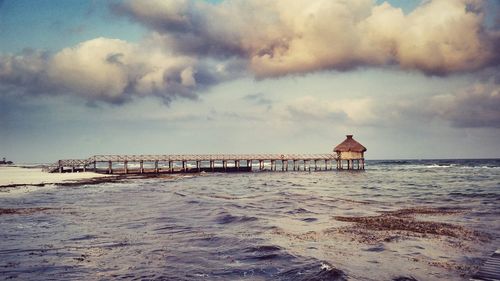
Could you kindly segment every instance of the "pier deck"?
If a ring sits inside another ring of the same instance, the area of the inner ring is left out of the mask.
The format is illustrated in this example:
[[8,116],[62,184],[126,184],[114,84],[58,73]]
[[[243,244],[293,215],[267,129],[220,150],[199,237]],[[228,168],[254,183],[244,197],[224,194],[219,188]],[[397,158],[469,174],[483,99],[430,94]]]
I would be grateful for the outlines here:
[[[45,171],[62,173],[68,172],[91,171],[110,174],[117,173],[129,174],[130,173],[160,173],[199,172],[203,171],[208,172],[224,172],[253,171],[254,165],[258,163],[258,170],[282,171],[317,170],[331,170],[334,168],[339,169],[339,160],[336,154],[193,154],[191,155],[96,155],[86,159],[68,159],[60,160],[54,164],[47,167]],[[359,165],[357,169],[362,169]],[[336,161],[336,165],[332,164]]]

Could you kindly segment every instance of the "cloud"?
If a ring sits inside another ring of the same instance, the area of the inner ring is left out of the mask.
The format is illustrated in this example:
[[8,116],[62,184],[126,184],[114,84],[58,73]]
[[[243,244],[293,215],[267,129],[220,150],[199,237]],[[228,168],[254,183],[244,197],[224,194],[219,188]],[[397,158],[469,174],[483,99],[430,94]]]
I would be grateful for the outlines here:
[[435,116],[451,122],[454,127],[465,127],[469,128],[480,127],[487,127],[500,128],[500,85],[492,81],[489,83],[478,83],[454,95],[440,95],[433,97],[430,101],[430,108]]
[[50,86],[45,79],[46,75],[46,71],[48,64],[48,60],[50,56],[47,52],[38,51],[36,50],[26,49],[17,55],[6,55],[0,56],[0,87],[3,93],[13,93],[18,94],[24,92],[31,92],[34,94],[48,90]]
[[160,97],[167,103],[176,97],[197,98],[197,92],[229,77],[223,63],[216,63],[176,54],[155,46],[152,41],[146,41],[140,44],[133,44],[122,40],[105,38],[96,38],[62,50],[53,55],[37,51],[26,51],[17,55],[0,55],[0,86],[9,90],[26,94],[70,94],[80,96],[92,101],[98,100],[113,103],[121,103],[137,96],[145,96],[152,95]]
[[271,0],[240,0],[224,1],[216,5],[194,0],[170,1],[148,0],[144,1],[129,1],[111,6],[115,12],[147,26],[156,32],[163,44],[175,52],[193,56],[210,56],[218,58],[236,57],[244,59],[256,77],[261,78],[313,72],[328,69],[346,70],[361,66],[378,66],[397,65],[403,69],[416,69],[428,74],[444,75],[448,73],[478,70],[499,60],[496,50],[500,37],[497,30],[488,30],[484,25],[483,0],[441,0],[425,1],[413,11],[407,14],[385,2],[377,6],[372,0],[335,1],[329,0],[305,1]]
[[[348,70],[361,66],[383,67],[396,65],[402,69],[419,70],[425,73],[443,75],[456,72],[477,71],[499,62],[500,56],[495,51],[500,45],[500,31],[484,27],[483,2],[479,0],[439,0],[425,1],[408,15],[387,3],[377,5],[371,0],[327,0],[305,1],[269,0],[241,0],[223,1],[217,4],[193,0],[146,0],[112,3],[112,10],[149,27],[153,32],[142,41],[135,43],[109,38],[95,38],[61,50],[53,54],[36,50],[29,50],[16,54],[0,54],[0,87],[3,92],[52,95],[63,94],[80,96],[92,102],[98,101],[119,104],[137,97],[158,96],[168,103],[177,98],[196,99],[203,90],[223,81],[250,74],[258,78],[264,78],[306,73],[332,69]],[[270,105],[272,100],[256,97],[253,102]],[[352,111],[359,105],[359,103],[344,105]]]
[[[500,128],[500,76],[497,67],[486,71],[474,81],[472,81],[470,86],[444,93],[430,95],[422,93],[421,95],[407,96],[408,95],[400,96],[396,95],[383,99],[366,99],[367,103],[363,106],[361,102],[358,111],[362,114],[367,114],[364,119],[370,122],[363,122],[367,125],[374,125],[378,127],[388,125],[402,127],[411,127],[430,123],[434,121],[441,122],[448,122],[452,127],[459,128]],[[358,116],[358,113],[352,113],[351,116]],[[347,108],[350,106],[343,105]],[[356,103],[353,99],[352,103]]]
[[266,98],[264,93],[257,93],[255,94],[249,94],[244,96],[243,99],[257,105],[261,105],[266,106],[269,108],[271,108],[273,103],[274,103],[271,99],[267,98]]
[[456,128],[500,128],[500,88],[497,69],[497,74],[490,76],[488,80],[484,77],[473,82],[471,86],[446,93],[430,95],[426,94],[411,96],[392,95],[383,99],[372,97],[322,99],[311,96],[305,96],[285,102],[273,113],[285,120],[293,120],[298,123],[305,122],[311,122],[335,124],[343,124],[348,126],[357,127],[361,126],[379,128],[383,127],[410,128],[434,122],[438,124],[447,123]]
[[79,26],[67,28],[65,31],[68,35],[81,34],[86,31],[87,31],[87,27],[84,25],[77,25]]
[[285,106],[286,115],[282,117],[286,119],[292,118],[291,119],[299,121],[312,121],[336,123],[341,122],[346,124],[363,126],[375,124],[379,119],[374,112],[377,108],[374,100],[370,98],[357,98],[349,99],[327,100],[323,100],[310,96],[304,96],[287,103]]

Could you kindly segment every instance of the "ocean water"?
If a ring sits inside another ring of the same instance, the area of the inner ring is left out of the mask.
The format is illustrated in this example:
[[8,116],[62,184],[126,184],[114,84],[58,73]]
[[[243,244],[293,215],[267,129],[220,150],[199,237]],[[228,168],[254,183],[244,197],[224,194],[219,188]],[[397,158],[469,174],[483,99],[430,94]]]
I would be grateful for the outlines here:
[[[467,280],[488,256],[499,247],[497,238],[500,233],[500,160],[409,160],[405,161],[368,161],[365,172],[329,171],[307,172],[267,172],[191,175],[186,177],[133,179],[110,183],[4,189],[0,193],[0,209],[15,209],[16,213],[0,214],[0,279],[25,280]],[[382,218],[382,225],[362,224],[374,218]],[[366,218],[351,222],[351,218]]]

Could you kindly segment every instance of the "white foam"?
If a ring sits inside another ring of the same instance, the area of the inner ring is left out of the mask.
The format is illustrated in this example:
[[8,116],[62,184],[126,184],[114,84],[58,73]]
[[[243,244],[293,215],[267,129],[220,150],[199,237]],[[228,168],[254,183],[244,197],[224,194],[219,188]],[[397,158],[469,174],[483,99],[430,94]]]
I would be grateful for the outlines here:
[[331,266],[325,263],[321,263],[321,270],[331,270],[332,268]]

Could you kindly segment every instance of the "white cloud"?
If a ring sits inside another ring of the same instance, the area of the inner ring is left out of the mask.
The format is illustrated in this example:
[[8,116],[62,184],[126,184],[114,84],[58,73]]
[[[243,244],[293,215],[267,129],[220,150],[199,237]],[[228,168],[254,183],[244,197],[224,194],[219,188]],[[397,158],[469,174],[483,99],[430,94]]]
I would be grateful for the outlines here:
[[498,56],[494,49],[499,40],[497,32],[485,30],[482,10],[483,0],[440,0],[426,1],[409,14],[386,3],[375,5],[372,0],[327,0],[305,1],[271,0],[233,0],[214,5],[201,2],[184,0],[180,1],[130,1],[122,5],[115,6],[115,10],[149,26],[159,34],[165,45],[178,52],[194,55],[209,55],[217,57],[238,56],[246,59],[249,67],[257,77],[269,77],[331,69],[348,69],[358,66],[382,66],[396,64],[405,69],[417,69],[429,74],[444,74],[455,72],[475,70],[491,64]]
[[0,56],[0,83],[5,86],[10,86],[29,94],[40,93],[70,94],[84,97],[90,100],[101,100],[114,103],[120,103],[134,96],[142,96],[153,95],[161,97],[167,102],[176,97],[196,98],[196,91],[215,83],[220,79],[224,79],[224,75],[216,71],[217,66],[189,56],[175,55],[166,50],[156,46],[152,41],[146,41],[140,44],[134,44],[118,39],[96,38],[62,50],[52,56],[46,54],[34,52],[17,56],[11,55]]
[[81,43],[74,47],[64,49],[56,54],[50,59],[47,78],[55,85],[71,93],[85,96],[87,95],[99,98],[112,99],[117,99],[123,94],[129,82],[129,72],[127,67],[130,66],[135,47],[127,42],[117,39],[98,38]]

